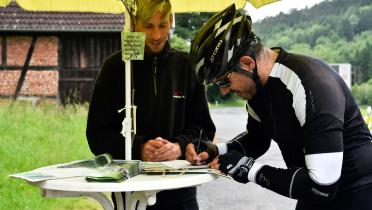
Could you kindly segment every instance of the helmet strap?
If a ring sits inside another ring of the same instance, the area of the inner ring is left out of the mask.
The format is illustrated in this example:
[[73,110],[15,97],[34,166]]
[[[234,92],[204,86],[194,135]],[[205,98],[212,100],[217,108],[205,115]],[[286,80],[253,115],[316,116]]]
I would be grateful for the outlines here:
[[[252,78],[254,81],[256,85],[256,92],[258,93],[262,91],[263,90],[263,86],[260,80],[258,73],[257,66],[257,62],[255,66],[256,67],[254,67],[252,75],[253,75]],[[256,60],[254,57],[254,61],[256,62]]]
[[263,88],[263,86],[260,80],[258,73],[256,58],[256,54],[251,50],[252,48],[246,51],[247,52],[243,54],[250,56],[253,59],[255,63],[255,68],[254,66],[253,72],[251,72],[244,70],[240,67],[240,64],[237,64],[237,68],[235,68],[237,72],[241,73],[248,77],[252,78],[256,85],[256,90],[258,94],[259,91],[260,93]]

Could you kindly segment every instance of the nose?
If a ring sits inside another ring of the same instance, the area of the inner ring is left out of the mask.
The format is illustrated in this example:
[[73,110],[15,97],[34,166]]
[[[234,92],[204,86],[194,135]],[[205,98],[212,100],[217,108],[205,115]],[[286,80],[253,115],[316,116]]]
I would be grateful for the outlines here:
[[222,96],[223,94],[223,96],[228,94],[230,91],[230,86],[225,86],[227,87],[220,87],[220,92]]
[[155,28],[152,33],[151,35],[153,36],[151,36],[153,40],[157,40],[161,39],[161,32],[159,28]]

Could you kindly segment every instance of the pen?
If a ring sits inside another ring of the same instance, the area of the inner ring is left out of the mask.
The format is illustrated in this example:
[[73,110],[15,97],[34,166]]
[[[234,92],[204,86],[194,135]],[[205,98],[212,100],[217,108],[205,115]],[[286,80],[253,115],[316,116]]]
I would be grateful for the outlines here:
[[198,153],[196,154],[200,153],[200,149],[199,151],[200,147],[200,143],[202,135],[203,129],[201,129],[200,132],[198,140],[197,148],[196,152]]

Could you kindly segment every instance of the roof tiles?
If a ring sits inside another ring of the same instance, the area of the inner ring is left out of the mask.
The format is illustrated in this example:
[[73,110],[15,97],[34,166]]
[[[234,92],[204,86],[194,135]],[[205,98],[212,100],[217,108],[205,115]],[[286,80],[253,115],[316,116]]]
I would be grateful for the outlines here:
[[96,13],[76,12],[38,12],[22,10],[16,3],[12,3],[4,8],[0,8],[0,31],[35,32],[75,32],[79,31],[102,32],[119,32],[123,30],[124,15]]

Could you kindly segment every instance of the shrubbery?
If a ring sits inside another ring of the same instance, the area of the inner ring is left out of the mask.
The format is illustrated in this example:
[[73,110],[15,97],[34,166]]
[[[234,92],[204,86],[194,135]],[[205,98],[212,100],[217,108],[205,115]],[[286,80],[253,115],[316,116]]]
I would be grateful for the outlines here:
[[186,52],[189,52],[189,47],[190,49],[189,43],[184,39],[175,34],[174,34],[171,39],[171,43],[172,47],[177,49],[182,50]]
[[357,84],[352,87],[352,91],[354,96],[360,105],[372,105],[372,79],[369,79],[367,82],[359,84]]

